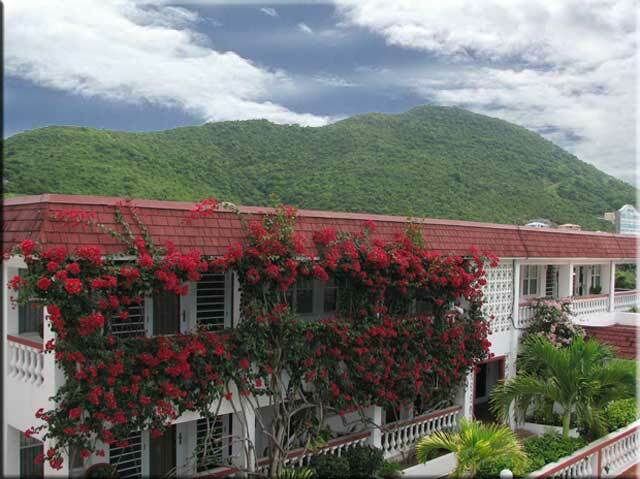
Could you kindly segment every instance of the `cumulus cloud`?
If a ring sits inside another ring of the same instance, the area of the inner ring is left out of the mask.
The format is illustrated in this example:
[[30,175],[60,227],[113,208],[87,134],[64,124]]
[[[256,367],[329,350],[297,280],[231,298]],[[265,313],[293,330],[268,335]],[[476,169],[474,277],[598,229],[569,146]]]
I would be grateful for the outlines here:
[[7,23],[6,34],[5,65],[7,74],[25,79],[42,86],[89,96],[96,96],[121,101],[144,101],[181,108],[208,121],[235,119],[263,118],[279,123],[295,123],[314,126],[326,124],[327,118],[311,114],[297,113],[271,101],[274,92],[285,92],[296,88],[284,72],[265,70],[233,52],[218,52],[207,41],[188,26],[200,20],[196,12],[185,8],[168,6],[156,0],[66,0],[64,8],[47,0],[12,0],[5,3]]
[[637,81],[636,58],[636,13],[634,0],[536,0],[491,0],[484,2],[469,0],[449,0],[445,2],[416,2],[412,0],[398,0],[391,9],[384,0],[334,0],[344,23],[364,28],[383,36],[388,44],[426,52],[437,57],[438,69],[418,68],[411,74],[395,76],[392,80],[414,89],[424,97],[438,103],[460,106],[515,122],[537,131],[605,171],[635,184],[635,113]]
[[264,7],[260,8],[260,11],[269,16],[273,17],[277,17],[278,15],[278,13],[275,8],[269,7]]

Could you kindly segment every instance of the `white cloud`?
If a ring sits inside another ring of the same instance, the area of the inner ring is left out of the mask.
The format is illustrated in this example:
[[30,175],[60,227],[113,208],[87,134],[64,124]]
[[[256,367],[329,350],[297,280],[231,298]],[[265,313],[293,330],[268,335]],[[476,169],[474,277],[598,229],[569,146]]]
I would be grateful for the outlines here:
[[448,0],[444,2],[418,2],[411,0],[399,0],[390,8],[385,0],[334,0],[344,23],[364,28],[383,36],[388,44],[427,52],[436,56],[438,68],[424,68],[411,74],[387,76],[388,81],[408,86],[434,102],[460,106],[515,122],[538,131],[601,169],[635,183],[635,114],[637,82],[636,49],[636,10],[634,0],[492,0],[481,2],[470,0]]
[[207,41],[188,27],[191,23],[200,20],[195,12],[184,8],[164,6],[161,1],[145,0],[66,0],[64,8],[47,0],[12,0],[5,3],[7,24],[6,33],[5,66],[7,74],[29,80],[42,86],[89,96],[96,96],[121,101],[142,101],[178,107],[209,121],[233,119],[265,118],[278,123],[296,123],[315,126],[327,123],[327,118],[309,114],[293,112],[271,101],[275,92],[282,93],[296,88],[284,72],[264,70],[233,52],[219,52],[207,45]]
[[349,81],[343,78],[332,75],[326,75],[322,74],[312,78],[315,82],[331,87],[347,87],[347,88],[360,86],[359,84],[354,82]]
[[273,17],[277,17],[278,15],[278,13],[275,8],[269,7],[264,7],[260,8],[260,11],[269,16]]
[[312,34],[313,32],[312,28],[310,27],[306,24],[302,22],[300,23],[298,23],[298,29],[303,32],[308,34]]

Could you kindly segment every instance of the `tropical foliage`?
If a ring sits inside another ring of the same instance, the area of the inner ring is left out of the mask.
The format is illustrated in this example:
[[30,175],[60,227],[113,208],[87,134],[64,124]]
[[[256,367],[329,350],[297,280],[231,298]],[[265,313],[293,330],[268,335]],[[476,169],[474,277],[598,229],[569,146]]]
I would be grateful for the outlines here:
[[576,223],[593,230],[612,230],[612,224],[598,219],[603,212],[617,209],[623,204],[636,202],[635,188],[600,171],[534,133],[504,121],[455,108],[423,106],[398,115],[373,114],[357,116],[319,128],[272,124],[266,121],[241,121],[214,123],[159,132],[133,133],[70,127],[49,127],[17,134],[4,141],[3,172],[6,192],[24,194],[59,193],[181,200],[197,200],[212,194],[241,204],[268,205],[273,194],[281,201],[304,208],[436,217],[522,224],[534,217],[546,217],[557,223]]
[[532,336],[523,341],[520,362],[522,370],[513,378],[498,384],[491,393],[491,403],[493,411],[500,417],[507,419],[511,408],[515,407],[516,413],[522,417],[533,403],[540,402],[561,407],[563,435],[567,439],[571,425],[572,412],[575,412],[578,423],[585,425],[592,435],[599,436],[607,430],[602,408],[613,399],[635,397],[635,366],[633,362],[614,358],[612,351],[604,345],[592,339],[586,340],[578,336],[566,347],[558,348],[544,336]]
[[527,458],[520,443],[513,432],[506,426],[495,424],[488,424],[478,421],[470,421],[464,418],[460,422],[459,431],[455,432],[438,431],[420,440],[416,447],[416,455],[419,462],[423,463],[427,461],[431,451],[442,449],[454,453],[457,461],[456,467],[452,474],[454,478],[464,476],[475,477],[485,464],[504,458],[510,462],[514,473],[521,474],[527,463]]
[[613,400],[606,405],[604,409],[603,416],[609,432],[612,432],[626,426],[632,422],[640,418],[637,402],[636,398],[629,398],[625,399]]
[[570,455],[577,450],[585,446],[587,442],[583,437],[564,437],[558,433],[552,432],[548,432],[541,436],[526,438],[523,443],[523,447],[529,461],[527,472],[538,470],[546,465],[559,459]]
[[[45,345],[65,374],[65,382],[54,397],[55,408],[35,413],[42,423],[26,432],[50,439],[58,445],[39,458],[60,469],[63,450],[79,449],[83,457],[105,454],[100,444],[126,447],[128,435],[137,430],[149,430],[152,437],[160,437],[169,424],[185,411],[195,411],[208,419],[217,414],[222,400],[229,400],[242,425],[255,416],[267,438],[270,476],[280,476],[289,450],[296,447],[315,448],[323,431],[323,418],[329,413],[362,412],[371,405],[395,408],[415,402],[418,397],[433,405],[450,396],[476,362],[487,356],[487,326],[480,311],[485,261],[495,265],[497,259],[471,251],[469,256],[441,256],[423,249],[417,229],[411,227],[386,243],[371,238],[376,224],[367,221],[361,231],[346,235],[327,228],[307,238],[296,232],[296,210],[287,206],[261,218],[241,218],[247,232],[244,242],[232,245],[223,258],[205,258],[197,251],[180,252],[171,245],[162,248],[152,243],[134,208],[124,204],[115,211],[120,230],[110,232],[122,241],[126,262],[121,255],[105,257],[98,248],[82,247],[75,251],[44,247],[27,239],[13,251],[24,258],[29,272],[10,281],[21,302],[31,300],[48,307],[49,324],[56,337]],[[204,272],[234,270],[242,286],[242,321],[233,329],[154,337],[124,337],[113,334],[114,325],[128,324],[128,307],[153,294],[182,295],[188,293],[188,281],[198,281]],[[338,284],[337,315],[315,322],[306,322],[295,313],[290,292],[299,277]],[[101,228],[87,213],[64,210],[51,219]],[[256,471],[256,447],[241,430],[235,439],[244,448],[248,471]],[[194,208],[193,222],[217,215],[217,201],[208,199]],[[431,304],[431,314],[411,313],[415,300]],[[461,315],[450,308],[456,300],[470,303],[469,315]],[[264,397],[275,411],[269,422],[261,415]]]

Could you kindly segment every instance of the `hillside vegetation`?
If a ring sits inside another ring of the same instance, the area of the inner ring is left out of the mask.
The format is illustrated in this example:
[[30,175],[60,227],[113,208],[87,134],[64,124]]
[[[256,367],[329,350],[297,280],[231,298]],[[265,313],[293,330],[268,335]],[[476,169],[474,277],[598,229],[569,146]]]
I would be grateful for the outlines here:
[[196,200],[211,196],[248,205],[267,205],[274,198],[304,208],[381,213],[514,223],[521,223],[533,217],[544,217],[559,223],[577,223],[592,229],[611,229],[611,225],[597,219],[597,215],[635,201],[635,188],[585,163],[530,130],[500,120],[454,108],[424,106],[399,115],[371,114],[357,116],[320,128],[273,124],[262,120],[213,123],[158,132],[132,133],[77,127],[49,127],[16,134],[6,140],[4,161],[5,189],[10,194],[68,193],[179,200]]

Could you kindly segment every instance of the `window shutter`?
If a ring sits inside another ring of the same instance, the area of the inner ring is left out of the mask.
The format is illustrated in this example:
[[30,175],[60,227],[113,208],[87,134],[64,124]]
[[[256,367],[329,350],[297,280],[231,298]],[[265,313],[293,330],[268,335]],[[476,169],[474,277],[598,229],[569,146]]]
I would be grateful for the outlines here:
[[132,304],[124,309],[128,312],[128,316],[126,320],[120,319],[118,313],[112,316],[110,323],[111,335],[122,337],[136,337],[145,336],[145,302],[144,298],[140,304]]
[[197,283],[196,290],[196,323],[198,327],[204,328],[212,331],[221,330],[226,326],[230,326],[230,321],[225,317],[229,314],[225,314],[229,308],[227,299],[228,281],[226,275],[217,273],[205,273]]
[[[224,445],[227,441],[222,439],[225,433],[224,422],[225,416],[219,416],[210,420],[206,418],[198,419],[196,432],[197,444],[197,473],[208,471],[222,465],[223,465],[224,449]],[[210,425],[209,437],[207,442],[208,427],[207,427],[208,422]]]
[[109,460],[110,464],[116,467],[119,479],[142,478],[142,436],[140,432],[132,433],[128,438],[129,444],[126,448],[117,447],[113,445],[110,446],[110,453]]

